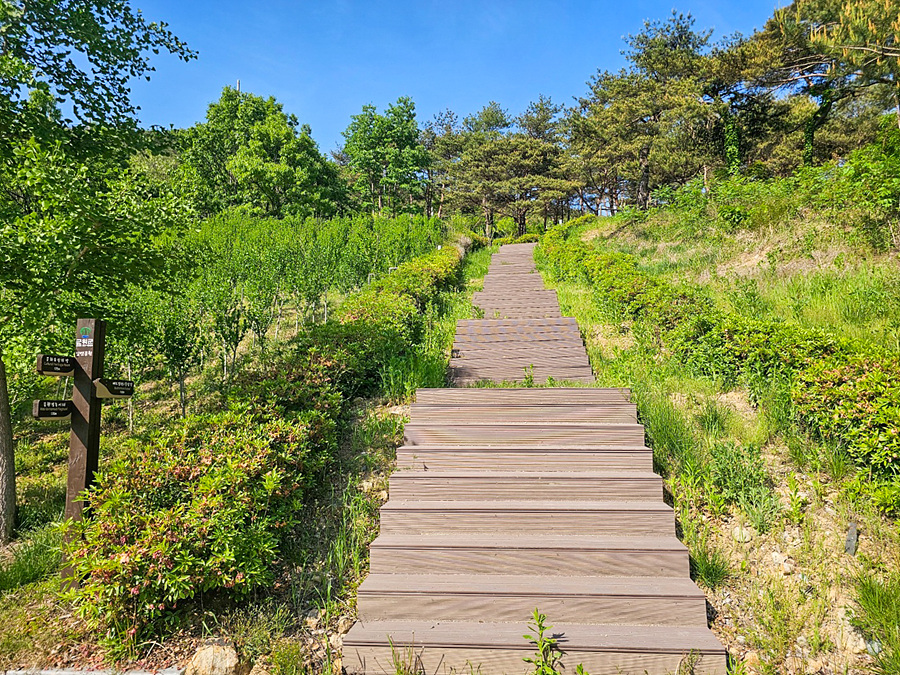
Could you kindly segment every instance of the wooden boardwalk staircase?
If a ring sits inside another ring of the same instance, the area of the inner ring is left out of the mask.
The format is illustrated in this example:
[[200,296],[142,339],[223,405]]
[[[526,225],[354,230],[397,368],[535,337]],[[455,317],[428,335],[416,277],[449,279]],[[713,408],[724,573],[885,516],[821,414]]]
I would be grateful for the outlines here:
[[[526,673],[535,647],[522,637],[535,607],[547,615],[562,655],[561,672],[573,674],[578,663],[593,675],[725,674],[725,650],[707,627],[705,595],[689,578],[688,551],[675,535],[673,510],[663,502],[663,491],[627,390],[588,388],[467,388],[419,390],[405,432],[405,443],[397,452],[398,469],[390,479],[390,500],[381,508],[381,534],[371,545],[370,574],[358,590],[359,620],[344,639],[343,665],[350,673]],[[525,378],[525,368],[533,365],[533,379],[594,381],[575,321],[561,317],[554,292],[545,290],[532,262],[533,245],[511,245],[496,253],[482,291],[475,299],[488,319],[459,322],[450,373],[456,384]]]

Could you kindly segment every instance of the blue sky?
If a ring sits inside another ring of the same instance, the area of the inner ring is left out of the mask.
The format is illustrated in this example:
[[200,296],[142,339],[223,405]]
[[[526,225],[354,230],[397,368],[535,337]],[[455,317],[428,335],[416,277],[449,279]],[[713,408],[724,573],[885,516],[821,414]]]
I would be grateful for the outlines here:
[[365,103],[382,109],[402,95],[414,99],[420,122],[447,108],[466,116],[494,99],[516,115],[541,93],[566,106],[588,90],[585,83],[599,69],[615,70],[624,65],[622,37],[640,30],[645,19],[665,19],[673,9],[694,15],[698,28],[714,28],[714,39],[739,31],[748,34],[761,26],[783,0],[682,0],[595,1],[429,0],[390,2],[352,0],[231,2],[226,0],[134,0],[147,19],[167,22],[173,31],[199,53],[199,58],[186,64],[167,54],[153,58],[157,71],[148,82],[133,82],[133,101],[140,106],[143,124],[184,127],[203,120],[208,104],[218,98],[223,87],[241,81],[241,90],[274,97],[309,126],[323,153],[343,143],[341,133]]

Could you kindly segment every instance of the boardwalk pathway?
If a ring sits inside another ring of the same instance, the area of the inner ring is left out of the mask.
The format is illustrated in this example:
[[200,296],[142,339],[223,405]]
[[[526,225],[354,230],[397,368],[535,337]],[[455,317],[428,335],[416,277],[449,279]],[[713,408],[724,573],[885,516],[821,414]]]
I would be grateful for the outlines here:
[[[652,458],[627,390],[590,388],[460,388],[419,390],[390,482],[390,499],[381,509],[381,535],[371,544],[371,570],[358,592],[359,620],[344,640],[344,665],[350,673],[397,673],[401,661],[413,672],[438,673],[522,673],[528,670],[522,659],[535,651],[523,637],[533,608],[547,614],[562,651],[564,672],[572,673],[579,662],[593,675],[692,672],[678,669],[693,663],[694,673],[725,674],[725,650],[707,628],[705,596],[689,578],[688,552],[675,536],[673,511],[664,504],[661,479],[652,472]],[[483,291],[474,298],[487,318],[459,323],[450,372],[457,385],[483,380],[522,380],[532,364],[534,380],[593,380],[575,320],[561,318],[554,291],[545,291],[532,262],[531,245],[504,246],[494,257]]]

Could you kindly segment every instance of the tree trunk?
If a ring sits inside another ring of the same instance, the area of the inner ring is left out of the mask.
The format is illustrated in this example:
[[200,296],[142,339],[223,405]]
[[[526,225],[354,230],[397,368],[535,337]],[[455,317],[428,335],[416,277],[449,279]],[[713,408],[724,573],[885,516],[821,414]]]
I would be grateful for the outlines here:
[[896,121],[898,125],[898,128],[900,128],[900,82],[897,82],[895,86],[894,95],[895,103]]
[[515,219],[517,226],[517,237],[525,236],[526,232],[526,213],[522,212],[523,213],[517,214]]
[[186,417],[186,397],[185,378],[185,374],[182,370],[179,373],[179,394],[182,418]]
[[15,457],[12,432],[12,425],[8,386],[5,365],[0,351],[0,544],[5,544],[11,539],[14,527],[16,510]]
[[646,144],[641,147],[639,154],[639,160],[641,173],[637,193],[637,202],[640,209],[645,210],[649,207],[650,192],[649,188],[650,170],[649,162],[650,146]]
[[740,133],[733,114],[729,110],[725,117],[725,159],[729,174],[734,176],[740,172],[741,161],[740,144]]

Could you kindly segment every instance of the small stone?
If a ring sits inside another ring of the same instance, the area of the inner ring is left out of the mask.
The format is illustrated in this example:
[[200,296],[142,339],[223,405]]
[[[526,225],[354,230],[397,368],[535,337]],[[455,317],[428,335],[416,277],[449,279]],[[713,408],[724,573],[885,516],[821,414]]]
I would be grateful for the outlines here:
[[739,644],[744,645],[746,642],[746,637],[742,635],[738,635],[736,639]]
[[856,654],[861,654],[867,651],[866,641],[861,636],[851,629],[847,631],[844,637],[843,644],[844,650]]
[[314,609],[307,611],[304,621],[306,627],[311,630],[315,630],[318,626],[321,613],[321,611],[317,609]]
[[340,634],[346,634],[354,624],[354,619],[345,616],[340,618],[337,625],[337,629]]
[[855,555],[858,547],[858,531],[856,523],[851,522],[849,525],[848,531],[846,536],[844,549],[846,554]]
[[786,672],[793,673],[799,673],[804,672],[804,667],[805,665],[803,659],[793,656],[786,658],[784,664]]
[[342,646],[343,641],[343,637],[337,633],[333,633],[329,638],[329,643],[332,649],[336,650],[340,650]]
[[732,531],[732,535],[735,541],[742,543],[746,543],[752,540],[752,534],[748,529],[741,526],[736,526]]
[[776,551],[772,553],[772,561],[775,566],[779,566],[783,564],[786,560],[785,556],[779,552]]
[[269,675],[269,672],[266,670],[261,661],[257,661],[253,666],[248,675]]
[[822,672],[825,666],[824,662],[820,659],[816,658],[817,659],[811,659],[806,663],[807,671],[810,675],[814,675],[818,673]]
[[872,656],[878,656],[882,650],[882,646],[880,642],[876,640],[866,641],[866,651]]
[[754,668],[758,667],[761,663],[760,657],[757,652],[752,650],[745,653],[742,661],[750,667]]
[[250,671],[249,664],[242,664],[239,660],[236,652],[233,647],[223,644],[211,644],[199,647],[185,668],[184,675],[245,675]]
[[794,569],[793,565],[790,561],[786,561],[781,564],[781,568],[782,574],[786,576],[792,574]]

